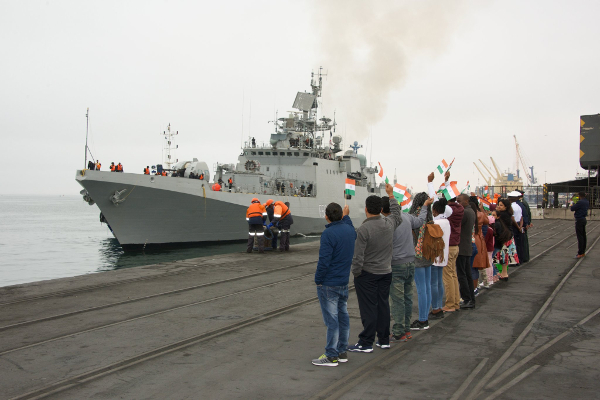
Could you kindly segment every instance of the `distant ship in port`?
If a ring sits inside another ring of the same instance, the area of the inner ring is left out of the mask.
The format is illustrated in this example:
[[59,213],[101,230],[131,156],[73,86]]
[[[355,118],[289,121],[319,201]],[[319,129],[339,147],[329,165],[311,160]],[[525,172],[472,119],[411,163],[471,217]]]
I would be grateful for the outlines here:
[[[125,250],[144,248],[148,246],[189,245],[199,243],[248,239],[248,227],[244,214],[253,197],[258,197],[263,204],[268,198],[289,202],[294,222],[291,228],[291,235],[322,233],[325,223],[325,208],[331,202],[350,204],[351,217],[362,218],[366,197],[372,194],[383,195],[383,186],[376,183],[377,167],[368,166],[366,156],[357,153],[359,146],[357,142],[343,150],[342,136],[335,135],[336,121],[318,114],[322,87],[322,74],[311,74],[311,92],[298,92],[293,105],[295,111],[277,120],[268,146],[258,145],[253,139],[245,143],[236,164],[220,163],[211,172],[205,162],[196,159],[171,163],[170,153],[165,165],[168,176],[121,173],[90,170],[76,170],[76,180],[85,189],[80,192],[89,204],[96,204],[101,212],[101,221],[106,222],[117,240]],[[355,196],[344,195],[346,178],[356,181]],[[204,179],[189,179],[204,174]],[[214,185],[223,181],[220,190]],[[231,193],[227,183],[232,179]]]

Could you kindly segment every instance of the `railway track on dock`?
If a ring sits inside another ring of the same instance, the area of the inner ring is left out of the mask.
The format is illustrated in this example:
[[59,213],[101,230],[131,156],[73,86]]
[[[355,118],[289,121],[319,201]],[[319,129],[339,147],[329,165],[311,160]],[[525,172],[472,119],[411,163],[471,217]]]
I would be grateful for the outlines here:
[[[318,302],[318,297],[312,296],[311,297],[260,313],[228,325],[194,335],[181,340],[134,355],[89,371],[54,382],[45,386],[17,396],[13,399],[33,399],[45,397],[103,377],[113,373],[154,359],[197,344],[225,335],[235,333],[243,329],[295,311],[307,305]],[[164,310],[73,333],[8,350],[0,354],[14,353],[25,349],[76,335],[82,334],[156,315],[232,296],[274,286],[295,280],[299,280],[313,274],[311,273],[231,293],[175,307],[171,310]],[[570,234],[531,258],[530,263],[550,253],[560,245],[574,236]],[[391,356],[381,360],[390,363],[405,354],[406,351],[394,353],[386,353]],[[359,376],[364,372],[366,377],[370,362],[355,370],[352,374]],[[599,235],[588,251],[592,249],[600,239]],[[595,224],[589,232],[593,232],[600,224]],[[229,279],[243,279],[248,276],[243,276]],[[289,269],[295,266],[287,266],[280,269]],[[277,271],[273,270],[259,273],[262,274]],[[310,261],[296,266],[317,262]],[[543,240],[533,244],[536,245],[547,240]],[[216,281],[208,284],[217,284]],[[327,397],[332,394],[323,394]],[[224,279],[221,283],[228,281]],[[567,275],[564,280],[568,279]]]
[[[535,324],[539,323],[541,319],[569,279],[573,275],[580,265],[586,261],[586,256],[576,261],[568,270],[563,278],[556,285],[541,307],[519,335],[486,372],[484,376],[478,379],[476,384],[468,394],[464,395],[469,387],[488,362],[489,358],[483,358],[450,399],[463,399],[472,400],[483,398],[490,400],[496,398],[540,368],[539,364],[533,365],[503,385],[498,387],[503,382],[516,373],[541,354],[547,351],[600,313],[600,308],[596,309],[552,339],[530,351],[522,358],[500,374],[497,374],[515,351],[520,346],[531,331]],[[600,242],[600,235],[597,235],[591,246],[587,248],[586,255]],[[598,228],[600,224],[595,224],[593,228],[588,231],[588,235]],[[553,248],[571,237],[571,235],[549,248]],[[491,393],[483,393],[484,389],[490,390],[497,388]],[[542,255],[541,253],[531,259],[530,262]],[[570,248],[578,242],[574,242],[566,248]],[[517,275],[520,269],[510,275]]]

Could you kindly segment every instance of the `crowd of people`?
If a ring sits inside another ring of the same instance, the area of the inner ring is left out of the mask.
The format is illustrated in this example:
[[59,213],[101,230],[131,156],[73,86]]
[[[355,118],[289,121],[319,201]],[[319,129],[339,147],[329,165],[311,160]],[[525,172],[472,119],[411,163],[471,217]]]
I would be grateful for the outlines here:
[[[496,197],[488,208],[488,202],[473,194],[463,193],[447,200],[442,189],[450,185],[450,174],[447,170],[444,183],[437,192],[433,186],[434,172],[428,176],[427,191],[415,194],[409,212],[403,212],[393,194],[393,186],[386,184],[386,197],[368,196],[364,210],[366,218],[356,230],[350,218],[348,205],[343,208],[337,203],[330,203],[325,210],[327,224],[321,238],[315,282],[324,322],[327,328],[325,354],[311,362],[318,366],[335,366],[348,361],[348,352],[372,353],[374,345],[383,349],[390,348],[391,343],[410,340],[412,330],[428,330],[430,319],[442,319],[448,313],[475,309],[477,297],[481,290],[489,289],[499,280],[508,281],[508,266],[517,266],[530,260],[527,232],[532,226],[530,208],[520,191],[509,192],[506,198]],[[356,344],[349,344],[348,285],[352,272],[363,330],[359,334]],[[413,321],[413,283],[416,287],[418,302],[418,315]]]

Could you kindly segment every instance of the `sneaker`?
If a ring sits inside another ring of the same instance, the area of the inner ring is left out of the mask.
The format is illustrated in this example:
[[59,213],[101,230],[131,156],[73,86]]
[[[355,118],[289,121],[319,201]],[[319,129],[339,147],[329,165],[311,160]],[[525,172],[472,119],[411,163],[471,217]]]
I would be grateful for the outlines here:
[[405,332],[406,339],[412,339],[412,336],[410,331],[406,331],[408,332]]
[[367,346],[359,345],[359,343],[355,343],[357,344],[349,346],[347,350],[351,352],[362,352],[369,353],[373,352],[373,347],[371,346]]
[[574,258],[578,259],[582,258],[586,255],[584,254],[579,254]]
[[330,357],[328,357],[324,354],[317,359],[313,359],[312,362],[313,365],[322,366],[327,366],[334,367],[338,366],[338,359]]
[[478,288],[474,289],[474,296],[477,297],[480,293]]
[[381,348],[384,349],[389,349],[391,347],[389,343],[387,344],[380,344],[378,340],[376,343],[376,346]]
[[440,311],[436,313],[430,312],[428,317],[435,320],[444,318],[444,311]]
[[416,320],[410,325],[410,329],[413,330],[425,330],[429,329],[429,326],[428,321],[422,321]]
[[343,363],[348,362],[348,360],[347,353],[345,352],[338,354],[338,362]]
[[489,289],[491,287],[492,283],[489,283],[486,285],[481,286],[486,289]]
[[390,335],[390,343],[399,342],[405,342],[409,339],[406,336],[406,334],[404,334],[400,336],[395,335],[391,334],[393,335]]

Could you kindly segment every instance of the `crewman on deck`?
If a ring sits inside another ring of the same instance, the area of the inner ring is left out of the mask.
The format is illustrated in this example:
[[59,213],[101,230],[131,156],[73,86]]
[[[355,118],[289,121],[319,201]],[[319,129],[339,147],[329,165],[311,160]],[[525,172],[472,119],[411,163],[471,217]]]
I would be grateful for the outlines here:
[[144,174],[146,175],[150,175],[150,170],[148,165],[145,169],[144,167]]
[[114,163],[115,162],[111,162],[110,169],[111,172],[115,172],[116,171],[116,167]]
[[290,209],[286,204],[280,201],[276,201],[274,207],[274,219],[271,225],[275,225],[279,230],[280,234],[280,242],[279,249],[281,252],[289,250],[289,232],[291,224],[293,224],[293,221]]
[[96,170],[100,171],[101,168],[101,164],[99,160],[97,160],[96,165]]
[[[269,229],[273,224],[274,218],[275,220],[274,214],[275,204],[273,200],[272,199],[268,199],[264,206],[266,210],[269,220],[270,224],[268,228]],[[276,228],[275,230],[272,230],[273,236],[271,243],[273,251],[277,249],[277,241],[279,232]]]
[[233,182],[233,181],[231,177],[228,179],[229,191],[230,193],[232,188]]
[[204,174],[202,173],[200,173],[199,179],[202,180],[204,180]]
[[248,208],[246,214],[246,219],[249,225],[249,236],[247,248],[247,253],[251,253],[253,249],[255,237],[257,239],[258,245],[259,253],[264,253],[264,223],[268,215],[264,207],[257,198],[253,198],[251,204]]
[[164,170],[163,170],[161,175],[163,176],[167,176],[167,172]]
[[116,171],[119,172],[123,172],[123,167],[121,163],[119,162],[117,166],[116,167]]

